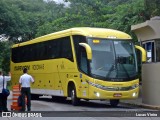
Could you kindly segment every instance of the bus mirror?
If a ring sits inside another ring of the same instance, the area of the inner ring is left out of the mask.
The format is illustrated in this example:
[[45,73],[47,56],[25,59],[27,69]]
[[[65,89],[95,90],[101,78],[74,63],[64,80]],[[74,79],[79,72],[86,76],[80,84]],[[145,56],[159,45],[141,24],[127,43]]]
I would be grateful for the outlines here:
[[92,50],[90,46],[88,44],[84,43],[79,43],[79,45],[85,48],[87,54],[87,58],[88,60],[92,60]]
[[142,47],[137,45],[135,45],[135,48],[141,51],[142,55],[142,62],[146,62],[147,58],[146,54],[146,50]]

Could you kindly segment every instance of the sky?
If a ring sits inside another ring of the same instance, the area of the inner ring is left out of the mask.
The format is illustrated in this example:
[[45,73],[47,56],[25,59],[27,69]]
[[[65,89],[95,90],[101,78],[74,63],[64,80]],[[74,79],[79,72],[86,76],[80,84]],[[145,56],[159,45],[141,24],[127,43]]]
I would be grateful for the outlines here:
[[54,0],[55,2],[60,3],[64,3],[64,1],[62,0]]
[[62,0],[52,0],[54,1],[58,4],[63,4],[61,3],[65,4],[65,7],[68,7],[70,4],[70,2],[65,2]]

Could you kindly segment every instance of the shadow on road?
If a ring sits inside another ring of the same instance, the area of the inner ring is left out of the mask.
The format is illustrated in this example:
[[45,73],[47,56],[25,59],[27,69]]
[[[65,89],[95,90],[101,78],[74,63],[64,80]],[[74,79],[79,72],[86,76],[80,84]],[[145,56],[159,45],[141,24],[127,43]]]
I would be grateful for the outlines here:
[[[112,107],[109,102],[110,101],[102,101],[96,100],[98,101],[94,100],[86,101],[84,100],[82,100],[80,101],[78,106],[92,108],[108,108],[123,109],[137,109],[137,107],[134,107],[130,105],[119,104],[117,107]],[[55,96],[57,97],[52,98],[54,99],[50,98],[39,98],[38,100],[40,101],[51,102],[63,104],[68,105],[72,105],[71,102],[71,100],[67,100],[67,99],[63,97],[59,97]]]

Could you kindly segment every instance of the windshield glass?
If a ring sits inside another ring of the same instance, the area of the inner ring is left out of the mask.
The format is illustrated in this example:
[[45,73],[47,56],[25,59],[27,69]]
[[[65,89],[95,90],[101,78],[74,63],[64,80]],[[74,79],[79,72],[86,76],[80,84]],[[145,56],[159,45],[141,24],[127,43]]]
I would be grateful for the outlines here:
[[132,42],[128,40],[117,40],[99,39],[93,39],[89,38],[88,40],[88,44],[90,45],[92,49],[92,53],[93,57],[91,62],[90,63],[91,71],[91,75],[97,78],[100,78],[108,80],[117,81],[121,81],[135,79],[133,78],[137,77],[137,64],[134,46]]

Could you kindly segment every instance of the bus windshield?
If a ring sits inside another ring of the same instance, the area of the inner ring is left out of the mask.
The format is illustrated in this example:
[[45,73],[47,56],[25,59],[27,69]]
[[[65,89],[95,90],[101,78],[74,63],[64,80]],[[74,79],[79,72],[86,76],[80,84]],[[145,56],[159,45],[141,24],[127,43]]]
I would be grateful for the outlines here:
[[93,57],[91,63],[90,61],[91,75],[94,76],[96,78],[100,78],[105,80],[116,81],[126,81],[131,80],[137,77],[137,73],[138,73],[136,57],[134,46],[131,40],[116,40],[102,39],[98,39],[88,38],[88,43],[91,47],[92,49],[92,53]]

